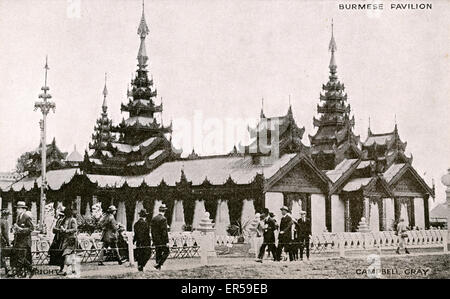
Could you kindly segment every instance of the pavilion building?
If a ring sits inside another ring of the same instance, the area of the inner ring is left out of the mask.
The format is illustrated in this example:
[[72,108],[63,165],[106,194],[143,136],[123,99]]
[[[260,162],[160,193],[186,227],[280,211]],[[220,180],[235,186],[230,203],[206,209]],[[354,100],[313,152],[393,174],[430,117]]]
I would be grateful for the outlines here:
[[[73,165],[48,172],[47,200],[56,204],[75,205],[81,215],[88,215],[93,204],[100,201],[104,209],[112,203],[118,207],[117,219],[131,230],[141,208],[145,207],[151,216],[156,213],[160,204],[164,203],[168,206],[167,217],[172,232],[196,228],[205,211],[209,212],[215,224],[217,234],[226,234],[228,225],[249,220],[266,206],[279,218],[282,205],[288,205],[294,217],[298,217],[300,210],[305,210],[311,221],[312,233],[356,231],[362,217],[366,218],[372,231],[390,230],[400,217],[404,217],[409,225],[424,228],[429,228],[429,200],[435,193],[412,166],[412,158],[405,154],[406,142],[402,142],[396,124],[393,133],[373,134],[370,129],[364,143],[353,132],[355,120],[348,103],[344,85],[338,80],[335,53],[337,49],[333,31],[329,47],[331,53],[329,81],[324,85],[317,111],[320,117],[312,119],[317,132],[309,137],[311,146],[303,144],[302,139],[306,129],[297,125],[290,105],[285,116],[267,117],[261,108],[259,124],[248,130],[253,140],[249,145],[241,145],[225,155],[200,156],[193,152],[185,158],[180,158],[180,151],[174,148],[171,141],[172,126],[165,127],[155,116],[163,111],[163,105],[155,103],[157,92],[153,87],[153,79],[148,76],[145,39],[149,32],[143,11],[138,30],[140,45],[137,57],[138,69],[127,94],[129,102],[121,105],[121,110],[129,115],[115,127],[107,114],[107,88],[105,83],[101,116],[96,123],[89,148],[78,166]],[[41,182],[40,177],[27,177],[2,189],[3,206],[11,207],[16,200],[39,203],[39,189]]]

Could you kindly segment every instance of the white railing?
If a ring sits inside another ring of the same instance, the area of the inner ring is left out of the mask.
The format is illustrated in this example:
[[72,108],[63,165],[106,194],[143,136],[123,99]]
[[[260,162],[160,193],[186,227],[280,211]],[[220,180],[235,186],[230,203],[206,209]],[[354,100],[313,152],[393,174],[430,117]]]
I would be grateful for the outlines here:
[[[312,249],[323,251],[357,250],[374,249],[394,249],[398,246],[399,238],[393,231],[383,231],[379,232],[370,232],[366,233],[354,232],[328,233],[324,233],[311,236],[310,243]],[[441,247],[446,249],[447,239],[447,230],[416,230],[407,232],[408,237],[405,240],[405,245],[409,248],[437,248]]]

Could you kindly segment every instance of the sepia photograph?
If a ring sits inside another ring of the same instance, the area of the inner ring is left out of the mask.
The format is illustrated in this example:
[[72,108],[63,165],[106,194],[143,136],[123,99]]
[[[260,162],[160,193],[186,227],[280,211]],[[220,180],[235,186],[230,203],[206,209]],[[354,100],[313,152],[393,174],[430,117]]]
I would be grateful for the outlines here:
[[[184,279],[172,287],[175,295],[273,294],[271,280],[316,279],[449,279],[450,163],[450,43],[450,1],[431,0],[425,1],[369,0],[365,1],[253,0],[1,0],[0,5],[0,201],[1,212],[0,279]],[[241,285],[239,278],[251,281]]]

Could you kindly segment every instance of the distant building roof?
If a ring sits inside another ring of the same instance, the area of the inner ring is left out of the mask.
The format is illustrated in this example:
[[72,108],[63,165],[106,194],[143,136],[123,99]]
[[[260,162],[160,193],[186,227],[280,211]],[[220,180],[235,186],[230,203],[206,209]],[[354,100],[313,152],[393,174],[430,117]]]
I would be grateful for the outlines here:
[[66,161],[69,162],[82,162],[83,160],[83,156],[76,150],[76,146],[74,146],[74,150],[67,156]]
[[430,212],[430,218],[447,218],[447,205],[446,203],[442,203],[433,208]]

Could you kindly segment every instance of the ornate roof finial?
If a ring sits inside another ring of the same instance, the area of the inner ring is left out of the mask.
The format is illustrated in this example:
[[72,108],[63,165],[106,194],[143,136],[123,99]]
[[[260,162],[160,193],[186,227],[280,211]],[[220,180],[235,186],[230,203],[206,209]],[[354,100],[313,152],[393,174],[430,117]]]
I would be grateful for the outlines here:
[[45,70],[45,79],[44,86],[47,87],[47,73],[49,69],[48,64],[48,55],[46,55],[46,60],[44,68]]
[[287,115],[291,117],[292,117],[293,113],[292,110],[291,101],[291,97],[289,93],[288,102],[289,104],[288,111]]
[[147,60],[148,60],[148,57],[146,53],[145,42],[145,38],[148,34],[149,33],[149,29],[146,23],[144,12],[144,0],[143,0],[142,5],[142,14],[139,26],[137,32],[137,33],[140,37],[141,41],[137,57],[139,65],[140,68],[144,68]]
[[332,20],[331,26],[332,32],[331,39],[329,45],[329,51],[331,51],[331,54],[330,64],[329,66],[331,70],[331,68],[335,68],[337,67],[334,54],[337,50],[337,46],[334,37],[334,27],[333,18]]
[[145,38],[148,34],[149,33],[149,29],[146,23],[144,11],[145,10],[145,6],[144,0],[142,2],[142,14],[140,22],[137,33],[141,38]]
[[264,97],[262,97],[261,102],[261,107],[260,116],[261,120],[263,118],[265,118],[264,111],[263,113],[264,105]]
[[372,135],[371,126],[371,118],[369,115],[368,122],[368,136],[371,136]]
[[103,91],[104,101],[103,99],[102,109],[105,114],[107,110],[107,103],[106,98],[108,94],[107,85],[106,87],[107,78],[107,74],[105,71],[105,82]]

